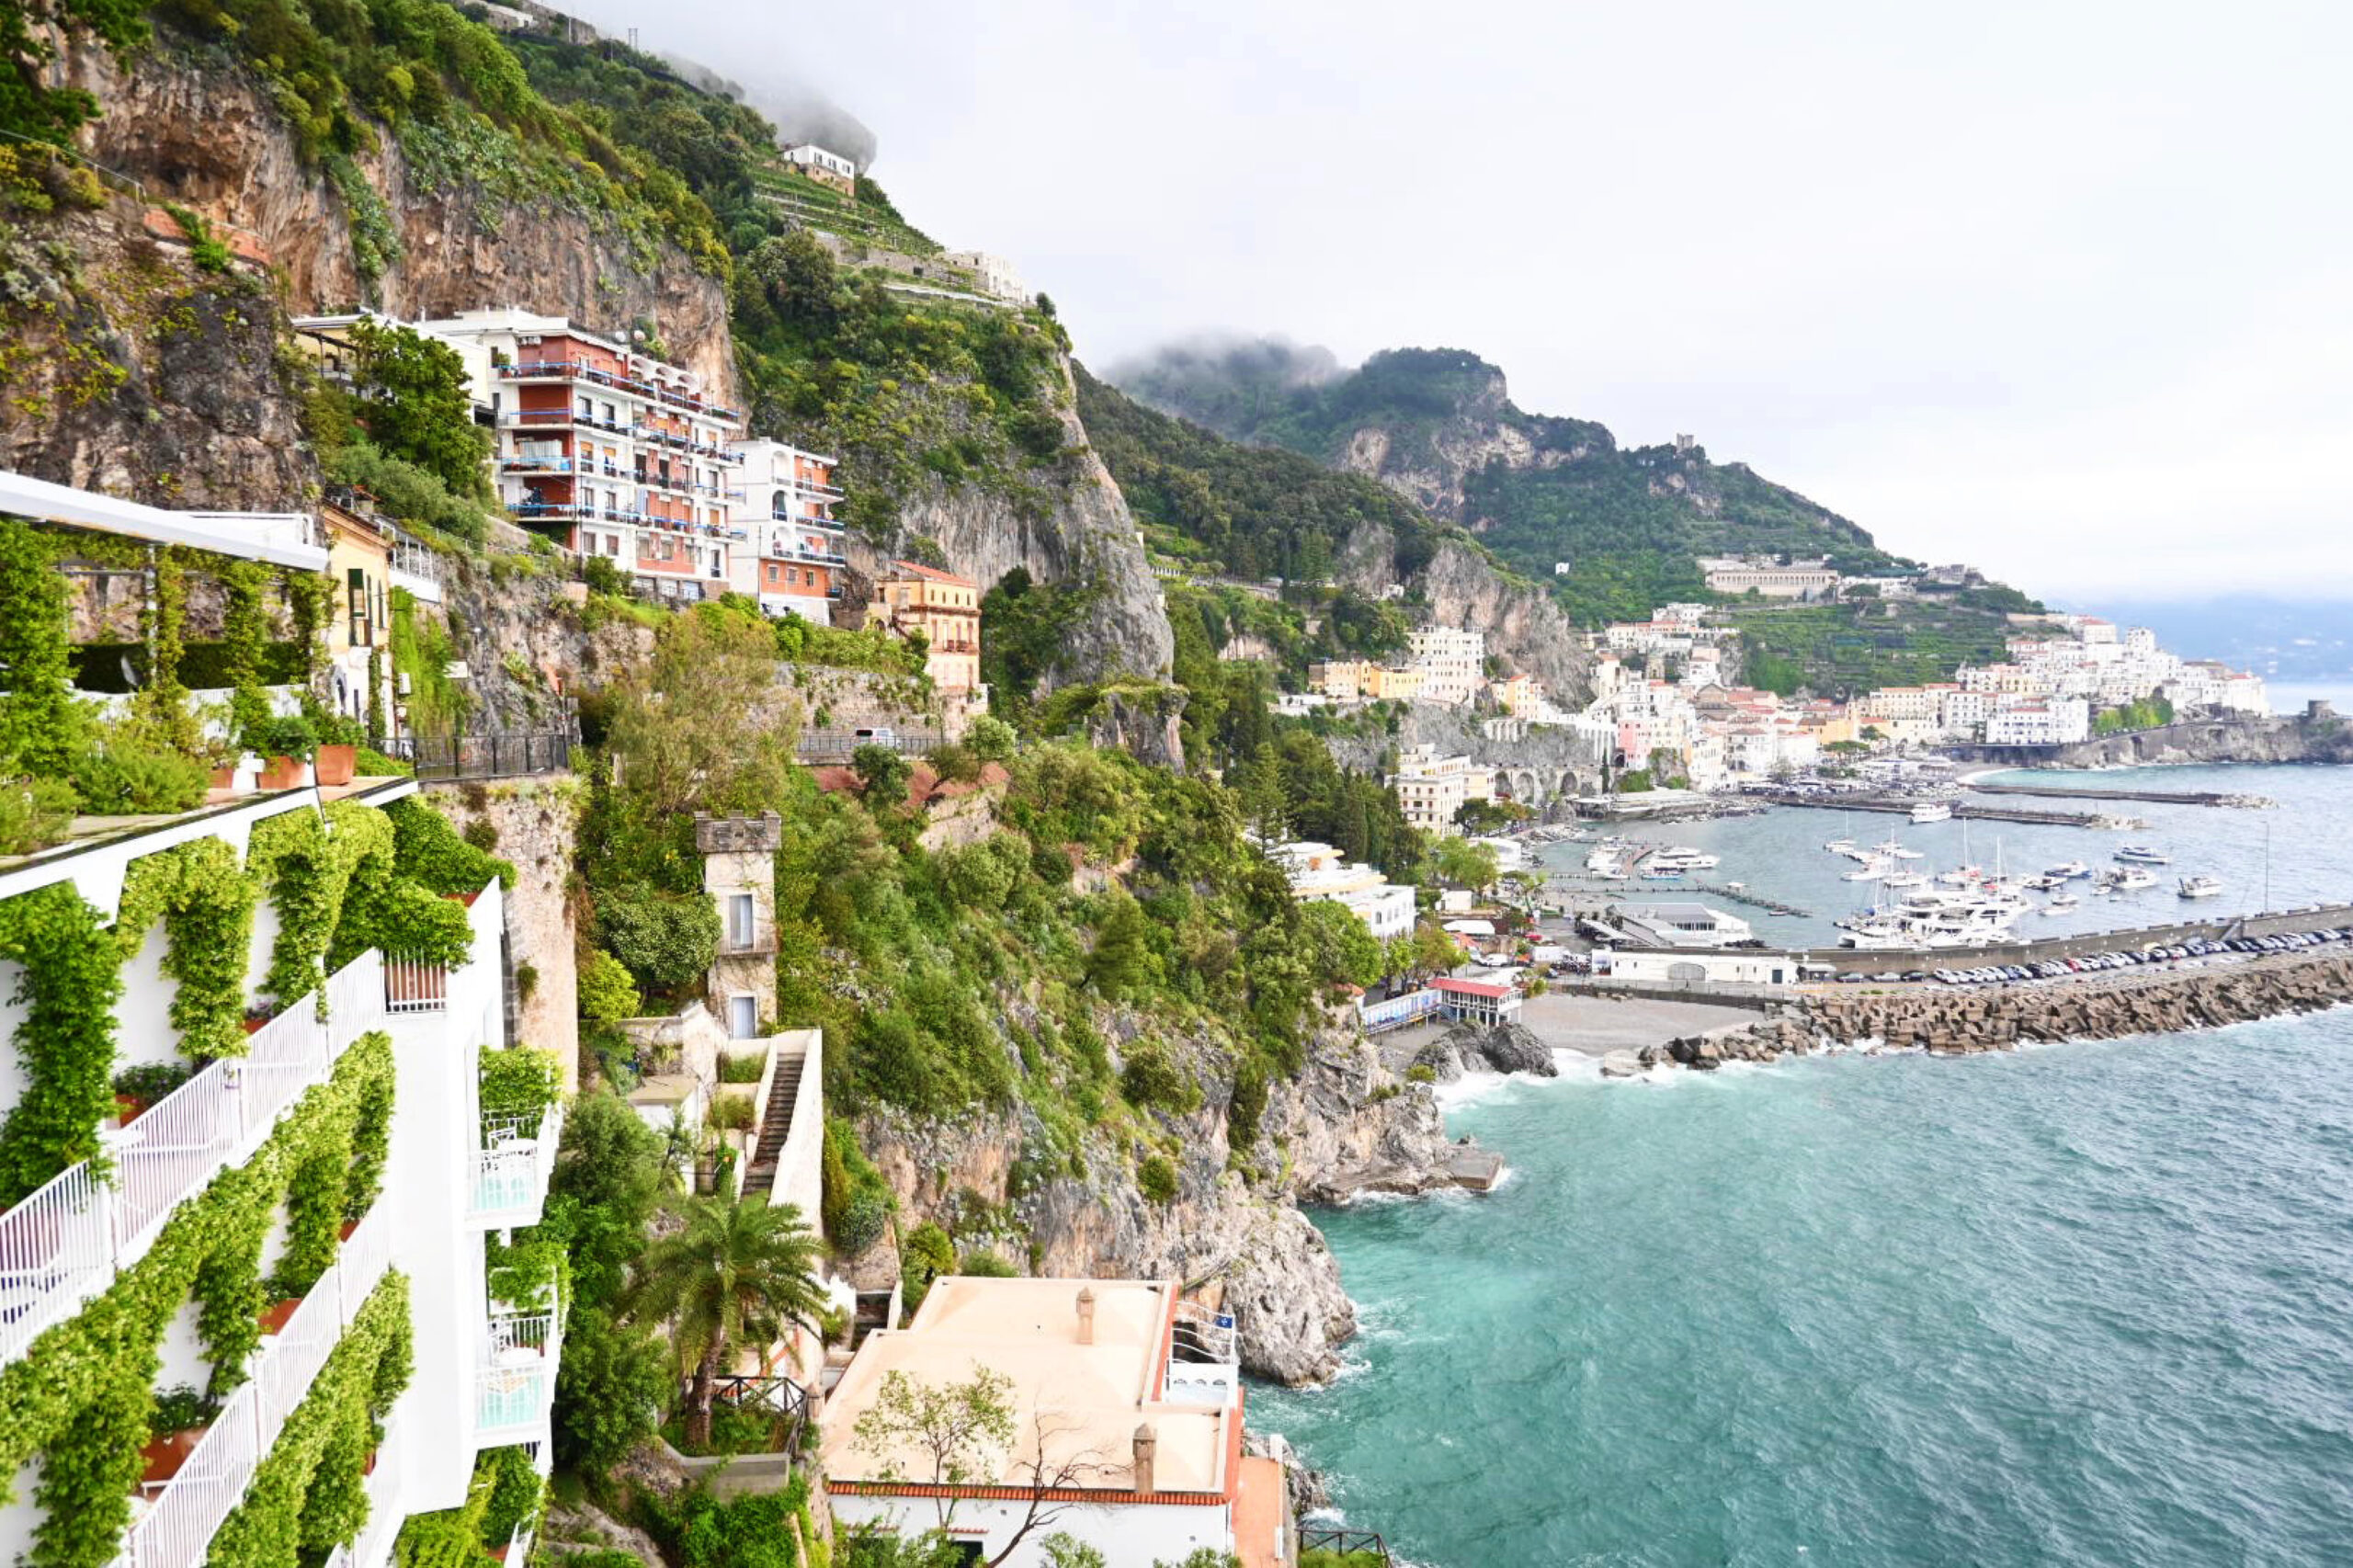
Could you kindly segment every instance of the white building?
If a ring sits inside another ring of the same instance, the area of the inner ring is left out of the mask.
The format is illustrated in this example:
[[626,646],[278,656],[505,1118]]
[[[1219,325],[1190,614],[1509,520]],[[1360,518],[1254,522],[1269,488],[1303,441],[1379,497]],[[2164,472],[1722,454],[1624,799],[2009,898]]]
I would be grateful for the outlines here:
[[1744,951],[1697,953],[1618,946],[1596,956],[1595,973],[1623,983],[1667,986],[1703,984],[1781,985],[1796,983],[1800,978],[1798,960],[1791,954]]
[[1420,700],[1450,704],[1469,703],[1484,686],[1484,633],[1441,627],[1425,627],[1408,633],[1412,667],[1420,673]]
[[1438,756],[1435,746],[1425,743],[1401,756],[1398,771],[1386,780],[1397,795],[1404,816],[1416,829],[1434,834],[1453,834],[1456,815],[1466,803],[1494,799],[1495,769],[1472,763],[1467,756]]
[[855,195],[858,168],[853,160],[813,143],[802,143],[782,149],[781,156],[785,162],[800,169],[810,177],[850,195]]
[[[127,1460],[135,1492],[118,1563],[151,1568],[199,1563],[314,1388],[346,1361],[372,1368],[392,1324],[413,1342],[414,1369],[395,1401],[371,1415],[383,1431],[363,1473],[312,1479],[364,1487],[370,1515],[343,1561],[377,1568],[406,1515],[461,1505],[482,1450],[527,1444],[544,1475],[562,1324],[551,1301],[501,1301],[492,1295],[484,1237],[539,1221],[563,1115],[560,1102],[517,1111],[481,1102],[479,1065],[506,1046],[502,888],[491,879],[463,913],[470,957],[451,969],[362,952],[324,983],[324,999],[291,998],[226,1055],[188,1058],[173,1014],[182,991],[161,968],[176,939],[169,903],[121,969],[122,993],[102,1024],[113,1040],[111,1074],[140,1066],[194,1071],[122,1127],[97,1131],[115,1175],[62,1160],[51,1179],[0,1216],[7,1312],[0,1330],[0,1365],[61,1366],[41,1381],[83,1387],[109,1356],[155,1359],[155,1389],[236,1381],[206,1426]],[[405,778],[262,794],[48,852],[0,873],[0,910],[19,899],[48,899],[112,943],[105,927],[146,899],[157,857],[196,857],[218,888],[286,818],[307,817],[341,835],[417,788]],[[324,1246],[298,1302],[266,1315],[264,1336],[233,1368],[213,1359],[199,1308],[222,1228],[240,1223],[242,1191],[268,1195],[256,1271],[287,1265],[301,1221],[285,1204],[301,1161],[324,1155],[361,1176],[337,1198],[364,1210]],[[148,1340],[86,1342],[87,1307],[157,1289],[176,1304]],[[23,1052],[45,977],[20,947],[0,967],[9,1001],[0,1015]],[[266,893],[257,908],[228,1017],[242,1016],[281,933],[275,903]],[[0,1510],[0,1550],[13,1556],[29,1545],[43,1512],[32,1485]],[[40,1453],[72,1441],[74,1426],[96,1415],[70,1393],[51,1415],[27,1413]],[[40,1067],[0,1083],[0,1110],[13,1110],[45,1084]],[[247,1172],[256,1187],[218,1182],[228,1172]]]
[[735,442],[733,451],[740,464],[742,540],[730,542],[730,580],[736,591],[755,596],[763,610],[772,615],[795,614],[821,625],[831,625],[832,608],[842,596],[838,574],[847,565],[844,530],[831,510],[843,494],[833,483],[837,460],[801,450],[777,439],[756,438]]
[[[1242,1395],[1233,1318],[1182,1297],[1174,1282],[949,1277],[936,1279],[906,1328],[870,1333],[825,1403],[820,1457],[835,1524],[916,1533],[936,1524],[944,1506],[953,1506],[954,1536],[991,1561],[1009,1547],[1041,1487],[1063,1505],[1049,1528],[1033,1529],[1008,1559],[1009,1568],[1042,1568],[1042,1537],[1063,1532],[1099,1551],[1109,1568],[1150,1568],[1206,1548],[1259,1564],[1284,1561],[1289,1513],[1281,1462],[1244,1454]],[[980,1474],[957,1482],[936,1481],[933,1459],[915,1443],[861,1442],[856,1429],[894,1377],[925,1391],[968,1381],[983,1368],[1007,1380],[1017,1434],[1009,1445],[986,1445]]]
[[1984,740],[1987,744],[2023,745],[2061,745],[2079,743],[2090,737],[2090,706],[2081,698],[2015,699],[1999,705],[1984,724]]
[[1640,940],[1656,947],[1722,948],[1751,939],[1754,932],[1748,921],[1692,901],[1620,904],[1614,911],[1615,923]]
[[1361,862],[1347,862],[1335,846],[1313,841],[1294,841],[1273,846],[1267,853],[1285,869],[1294,898],[1301,901],[1324,900],[1339,903],[1359,916],[1374,937],[1383,940],[1413,931],[1417,904],[1414,886],[1390,883],[1378,869]]
[[949,251],[941,258],[950,265],[962,267],[972,272],[981,291],[995,298],[1016,303],[1027,303],[1032,298],[1011,262],[994,254],[976,251]]
[[1753,591],[1765,597],[1813,600],[1835,596],[1840,574],[1823,559],[1793,560],[1785,564],[1769,556],[1751,555],[1698,559],[1705,585],[1711,592],[1740,596]]

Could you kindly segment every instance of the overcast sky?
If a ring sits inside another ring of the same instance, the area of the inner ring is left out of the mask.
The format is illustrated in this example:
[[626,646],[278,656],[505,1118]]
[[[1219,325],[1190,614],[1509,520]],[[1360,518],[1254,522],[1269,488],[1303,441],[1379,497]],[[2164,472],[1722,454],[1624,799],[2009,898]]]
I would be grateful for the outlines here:
[[1470,347],[1504,367],[1522,408],[1603,420],[1629,443],[1694,432],[1719,460],[1740,460],[1854,518],[1904,553],[1978,563],[2033,592],[2199,593],[2238,586],[2353,597],[2353,5],[2052,4],[1927,8],[1796,0],[1779,5],[1221,0],[1181,6],[1079,0],[751,8],[727,0],[584,0],[580,13],[739,76],[798,69],[877,130],[877,176],[909,218],[948,244],[999,251],[1055,298],[1085,357],[1098,364],[1203,330],[1285,335],[1355,359],[1386,346]]

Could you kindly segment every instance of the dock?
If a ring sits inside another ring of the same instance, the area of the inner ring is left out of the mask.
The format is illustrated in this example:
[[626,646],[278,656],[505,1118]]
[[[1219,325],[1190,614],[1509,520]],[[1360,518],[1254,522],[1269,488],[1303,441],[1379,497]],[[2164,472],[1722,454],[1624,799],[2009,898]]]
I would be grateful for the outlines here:
[[1706,894],[1777,915],[1800,918],[1812,918],[1811,912],[1741,889],[1700,882],[1685,882],[1675,885],[1677,891]]
[[2277,804],[2267,798],[2254,795],[2214,791],[2176,791],[2128,789],[2067,789],[2052,786],[2009,784],[1973,784],[1967,787],[1973,792],[1982,794],[2180,804],[2238,809],[2266,809]]
[[1500,1181],[1506,1168],[1504,1157],[1495,1152],[1467,1143],[1450,1146],[1446,1162],[1447,1174],[1456,1186],[1473,1191],[1490,1191]]
[[[2113,819],[2105,813],[2072,812],[2038,809],[1987,806],[1962,802],[1949,802],[1952,818],[2093,828],[2110,825]],[[1748,797],[1776,805],[1840,812],[1864,812],[1909,817],[1915,800],[1882,796],[1820,796],[1794,793],[1773,792]]]

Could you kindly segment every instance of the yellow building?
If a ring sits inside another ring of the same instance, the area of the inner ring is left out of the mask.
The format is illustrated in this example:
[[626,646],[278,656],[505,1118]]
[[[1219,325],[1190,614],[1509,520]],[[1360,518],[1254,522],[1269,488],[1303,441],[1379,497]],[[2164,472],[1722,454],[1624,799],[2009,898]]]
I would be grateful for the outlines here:
[[1374,699],[1412,702],[1419,699],[1423,684],[1423,673],[1417,668],[1386,668],[1375,667],[1369,672],[1364,682],[1364,695]]
[[330,502],[320,508],[329,544],[328,574],[334,585],[333,617],[327,634],[330,700],[337,712],[363,720],[377,694],[376,666],[380,657],[389,669],[391,576],[393,542],[385,526]]
[[868,624],[884,626],[904,638],[920,631],[926,640],[926,673],[941,694],[966,697],[979,687],[980,590],[972,580],[903,559],[893,563],[891,573],[878,581],[868,612]]

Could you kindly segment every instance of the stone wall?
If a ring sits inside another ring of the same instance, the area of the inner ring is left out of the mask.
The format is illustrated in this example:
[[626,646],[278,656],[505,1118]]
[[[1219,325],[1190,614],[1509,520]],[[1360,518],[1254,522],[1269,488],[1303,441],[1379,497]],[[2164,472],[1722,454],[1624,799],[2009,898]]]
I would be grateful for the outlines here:
[[[577,1088],[578,1059],[576,931],[571,881],[583,790],[575,778],[566,776],[489,784],[432,784],[426,787],[432,804],[462,832],[476,821],[488,821],[497,835],[492,852],[516,864],[517,883],[505,900],[508,953],[517,969],[518,1016],[513,1021],[518,1040],[555,1051],[564,1065],[566,1089]],[[521,995],[521,977],[526,964],[532,978],[529,996]]]

